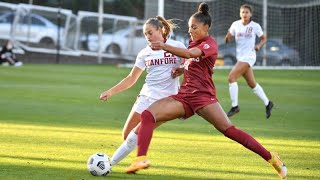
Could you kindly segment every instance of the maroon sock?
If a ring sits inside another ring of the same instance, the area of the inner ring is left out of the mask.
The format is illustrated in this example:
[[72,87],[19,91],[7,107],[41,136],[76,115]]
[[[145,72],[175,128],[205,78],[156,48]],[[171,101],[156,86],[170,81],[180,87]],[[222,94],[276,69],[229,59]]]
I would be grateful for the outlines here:
[[152,113],[147,110],[146,110],[142,112],[141,117],[141,124],[138,133],[138,145],[137,156],[146,156],[150,142],[151,142],[153,131],[155,123],[155,120],[152,114]]
[[270,152],[265,149],[260,143],[256,141],[253,137],[239,129],[238,129],[233,126],[232,126],[225,130],[224,135],[229,138],[241,144],[248,149],[249,149],[254,152],[261,156],[261,157],[267,161],[271,159],[271,155]]

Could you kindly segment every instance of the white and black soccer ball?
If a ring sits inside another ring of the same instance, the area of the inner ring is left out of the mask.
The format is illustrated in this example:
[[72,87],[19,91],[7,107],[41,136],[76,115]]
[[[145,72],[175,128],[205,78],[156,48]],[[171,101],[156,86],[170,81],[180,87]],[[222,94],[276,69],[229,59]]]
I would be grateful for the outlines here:
[[108,175],[111,171],[111,165],[109,156],[103,153],[96,153],[92,155],[88,158],[87,165],[88,170],[92,175],[97,176],[104,176]]

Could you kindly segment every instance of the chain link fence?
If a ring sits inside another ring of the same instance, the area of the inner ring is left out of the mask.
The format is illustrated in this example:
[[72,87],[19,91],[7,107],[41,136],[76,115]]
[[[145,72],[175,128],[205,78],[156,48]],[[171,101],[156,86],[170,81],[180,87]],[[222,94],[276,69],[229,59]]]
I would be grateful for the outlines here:
[[[0,2],[0,44],[9,39],[14,42],[16,53],[49,55],[53,56],[64,55],[71,59],[80,59],[84,57],[90,61],[97,63],[96,56],[102,56],[105,60],[116,59],[130,61],[134,61],[137,54],[147,44],[143,34],[142,24],[143,20],[133,17],[110,14],[103,14],[103,31],[100,37],[98,33],[98,24],[99,14],[95,12],[78,11],[76,15],[67,9],[56,8],[25,4],[13,4]],[[293,1],[283,0],[267,0],[267,26],[265,30],[268,39],[266,47],[266,60],[268,66],[320,66],[320,0]],[[241,5],[247,3],[254,7],[253,20],[263,26],[263,0],[209,0],[208,2],[213,20],[213,25],[209,33],[217,40],[221,54],[224,49],[224,64],[231,65],[235,63],[235,46],[226,46],[223,40],[232,22],[239,19],[239,9]],[[177,19],[180,28],[176,30],[172,38],[187,44],[189,39],[187,22],[190,16],[197,10],[200,0],[164,0],[163,14],[166,19]],[[159,14],[158,0],[147,0],[145,4],[144,13],[146,18],[154,17]],[[263,54],[259,52],[257,56],[257,65],[262,65]]]

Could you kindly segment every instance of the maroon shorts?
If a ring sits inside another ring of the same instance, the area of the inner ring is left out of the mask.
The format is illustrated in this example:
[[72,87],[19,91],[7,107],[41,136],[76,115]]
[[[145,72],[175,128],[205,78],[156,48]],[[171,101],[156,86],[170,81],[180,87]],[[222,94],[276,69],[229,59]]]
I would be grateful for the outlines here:
[[218,100],[215,96],[205,93],[200,93],[186,94],[178,93],[178,94],[170,96],[171,97],[176,100],[182,103],[185,111],[185,114],[183,118],[186,119],[194,115],[197,110],[211,104],[218,102]]

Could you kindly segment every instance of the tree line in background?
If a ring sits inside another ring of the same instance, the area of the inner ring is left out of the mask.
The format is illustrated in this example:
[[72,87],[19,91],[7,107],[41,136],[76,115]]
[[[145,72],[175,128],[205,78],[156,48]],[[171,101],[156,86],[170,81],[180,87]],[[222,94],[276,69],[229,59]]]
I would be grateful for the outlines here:
[[[133,16],[138,18],[139,19],[143,19],[144,17],[144,0],[104,0],[104,13],[114,14],[118,15]],[[59,7],[59,6],[64,9],[68,9],[72,10],[74,14],[78,14],[76,13],[81,10],[84,11],[88,11],[97,12],[98,8],[99,0],[33,0],[32,2],[34,6],[35,5],[54,7]],[[23,3],[28,4],[30,0],[2,0],[2,2],[14,3],[16,4]]]

